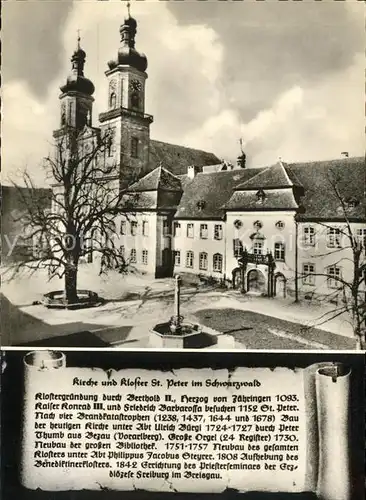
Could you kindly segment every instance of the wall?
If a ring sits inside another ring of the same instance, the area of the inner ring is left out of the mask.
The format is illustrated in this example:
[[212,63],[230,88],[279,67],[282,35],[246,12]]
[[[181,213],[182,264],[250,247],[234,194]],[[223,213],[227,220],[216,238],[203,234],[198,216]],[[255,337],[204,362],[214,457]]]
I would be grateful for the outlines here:
[[[327,245],[327,227],[340,228],[341,231],[346,231],[345,225],[341,223],[299,223],[299,237],[298,241],[299,249],[299,273],[302,274],[304,263],[310,263],[315,265],[315,274],[327,274],[328,267],[336,264],[342,271],[342,278],[351,283],[353,278],[353,258],[349,240],[345,236],[341,236],[341,248],[329,248]],[[328,295],[334,298],[335,290],[328,285],[326,276],[314,276],[315,281],[314,285],[304,284],[300,275],[299,284],[299,290],[302,295],[307,295],[308,298],[319,295]],[[303,238],[304,230],[307,226],[313,227],[315,234],[315,242],[314,246],[306,245]],[[366,225],[359,223],[351,223],[352,234],[356,235],[356,229],[366,228]],[[366,289],[363,285],[362,290]]]
[[[253,241],[250,237],[257,232],[254,223],[259,220],[262,224],[262,228],[258,230],[260,234],[264,236],[262,253],[265,254],[270,251],[274,257],[274,248],[276,242],[281,242],[285,244],[285,261],[276,261],[276,266],[274,274],[280,273],[284,275],[287,281],[287,286],[292,287],[295,273],[295,233],[294,211],[261,212],[257,211],[255,212],[228,212],[226,224],[226,270],[227,278],[231,280],[233,270],[238,267],[238,262],[234,255],[233,246],[233,240],[239,238],[249,253],[252,253],[252,249]],[[268,274],[268,266],[262,265],[248,264],[247,269],[247,273],[252,269],[257,267],[264,275],[267,282]],[[284,226],[283,229],[278,229],[275,224],[279,221],[283,222]],[[243,224],[239,230],[234,225],[235,221],[239,221]]]
[[[181,225],[181,229],[180,236],[173,236],[173,251],[180,250],[181,254],[181,261],[180,266],[174,266],[174,273],[187,273],[200,274],[208,276],[212,276],[219,279],[225,277],[225,222],[220,220],[216,221],[204,220],[177,220]],[[223,257],[223,269],[221,273],[213,270],[213,254],[220,253]],[[203,270],[199,269],[199,252],[206,252],[208,255],[208,270]],[[193,268],[186,268],[186,251],[194,251],[194,261]],[[214,240],[214,227],[217,223],[222,225],[222,240]],[[200,239],[200,224],[207,224],[208,228],[208,239]],[[194,226],[194,238],[187,238],[187,224],[191,222]]]
[[[127,261],[129,261],[131,249],[135,248],[137,256],[137,263],[131,263],[131,267],[135,268],[142,272],[155,275],[156,261],[156,252],[157,216],[155,212],[141,212],[133,215],[129,215],[127,220],[125,216],[116,217],[116,229],[117,233],[120,233],[120,226],[123,219],[126,223],[126,235],[120,235],[115,241],[115,245],[118,247],[122,245],[125,247],[125,256]],[[142,222],[147,220],[149,229],[147,237],[142,234]],[[131,221],[137,222],[137,232],[135,236],[131,235],[130,226]],[[142,250],[148,250],[148,263],[146,266],[142,261]]]

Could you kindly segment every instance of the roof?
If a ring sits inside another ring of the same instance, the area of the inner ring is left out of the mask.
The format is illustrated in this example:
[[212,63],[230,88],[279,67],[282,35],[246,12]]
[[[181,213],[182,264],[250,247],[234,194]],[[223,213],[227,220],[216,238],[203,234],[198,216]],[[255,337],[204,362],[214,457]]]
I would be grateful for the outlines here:
[[52,190],[47,188],[37,188],[31,189],[26,187],[16,186],[7,186],[1,185],[1,198],[2,212],[3,216],[7,215],[12,210],[18,210],[23,211],[27,209],[27,206],[37,206],[46,209],[51,207],[52,197]]
[[248,190],[271,189],[277,189],[283,187],[293,187],[295,184],[292,179],[299,184],[299,182],[295,175],[289,176],[285,168],[285,164],[280,161],[278,163],[272,166],[266,168],[256,175],[248,180],[241,184],[236,187],[237,190]]
[[139,180],[128,189],[132,192],[138,193],[134,203],[136,209],[145,210],[143,209],[158,210],[176,210],[182,195],[182,187],[180,179],[164,168],[160,166]]
[[220,163],[220,160],[212,153],[201,150],[186,147],[154,140],[150,140],[149,167],[150,172],[160,165],[176,175],[186,174],[188,166],[193,165],[197,167],[201,171],[203,166],[211,165]]
[[261,169],[250,168],[246,169],[239,169],[235,170],[206,173],[199,173],[191,180],[181,178],[184,186],[184,192],[176,213],[175,218],[180,219],[192,219],[196,218],[201,219],[222,219],[225,214],[223,206],[230,198],[235,187],[239,184],[249,179],[261,171]]
[[262,201],[258,200],[255,190],[251,191],[235,191],[228,202],[224,206],[226,210],[245,211],[258,211],[281,210],[297,210],[298,206],[295,199],[292,189],[286,188],[282,188],[277,190],[273,189],[265,192],[265,197]]
[[355,199],[358,203],[355,207],[347,209],[347,215],[350,220],[355,220],[366,221],[366,205],[365,201],[366,169],[364,157],[354,157],[327,161],[309,162],[288,164],[286,168],[290,176],[294,174],[304,188],[301,204],[304,210],[299,215],[299,220],[316,219],[339,220],[345,219],[341,203],[333,187],[336,186],[342,198],[347,204],[347,200]]
[[179,178],[174,175],[170,172],[161,166],[160,166],[155,169],[143,177],[131,186],[130,185],[130,190],[139,192],[154,191],[161,189],[168,191],[182,191],[182,187]]

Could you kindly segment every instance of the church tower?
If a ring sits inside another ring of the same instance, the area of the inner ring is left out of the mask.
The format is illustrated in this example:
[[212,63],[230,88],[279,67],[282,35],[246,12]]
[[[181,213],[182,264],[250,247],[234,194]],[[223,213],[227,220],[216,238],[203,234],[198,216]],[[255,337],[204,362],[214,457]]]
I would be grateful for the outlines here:
[[78,131],[83,129],[85,125],[92,126],[92,108],[94,100],[92,96],[95,89],[93,83],[84,76],[84,66],[86,57],[86,53],[80,48],[80,38],[78,35],[77,43],[77,47],[71,58],[72,68],[65,84],[60,87],[61,92],[60,99],[60,128],[54,131],[54,137],[58,138],[63,136],[68,127],[72,127]]
[[137,21],[130,16],[128,3],[128,14],[120,28],[121,44],[118,50],[117,57],[108,63],[109,68],[105,73],[108,80],[107,111],[100,114],[99,118],[102,130],[110,130],[113,140],[109,153],[109,162],[119,165],[121,183],[126,176],[129,182],[133,177],[138,176],[146,170],[149,160],[150,125],[153,120],[153,116],[145,114],[145,87],[147,76],[147,57],[135,49],[135,38],[137,30]]

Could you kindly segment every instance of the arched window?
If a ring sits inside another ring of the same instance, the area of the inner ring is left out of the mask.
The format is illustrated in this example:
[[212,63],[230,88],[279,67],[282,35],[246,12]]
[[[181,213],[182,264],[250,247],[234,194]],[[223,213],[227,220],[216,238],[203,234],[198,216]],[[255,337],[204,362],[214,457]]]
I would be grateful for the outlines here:
[[213,271],[218,272],[222,272],[223,263],[223,259],[222,254],[218,253],[217,253],[213,255]]
[[116,94],[114,91],[110,93],[109,103],[109,107],[112,109],[114,109],[116,106]]
[[193,268],[194,259],[194,255],[192,251],[187,251],[186,254],[186,267],[189,268]]
[[208,257],[206,252],[201,252],[199,255],[199,269],[202,270],[207,270],[208,268]]

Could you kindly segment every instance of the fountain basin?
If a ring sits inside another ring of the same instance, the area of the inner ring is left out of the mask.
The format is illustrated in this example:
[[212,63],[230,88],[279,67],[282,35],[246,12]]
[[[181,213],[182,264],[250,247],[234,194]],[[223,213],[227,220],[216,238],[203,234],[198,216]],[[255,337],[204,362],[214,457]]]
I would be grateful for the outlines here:
[[68,303],[66,299],[65,294],[63,290],[57,290],[44,294],[41,302],[45,307],[50,308],[76,309],[81,308],[93,307],[102,303],[103,299],[99,297],[97,293],[90,290],[77,290],[77,302],[73,303]]
[[199,324],[188,323],[186,322],[182,323],[181,327],[179,332],[172,333],[171,328],[171,322],[166,322],[155,325],[153,329],[150,332],[149,346],[152,348],[163,349],[203,348],[217,343],[215,337],[204,331],[204,327]]

